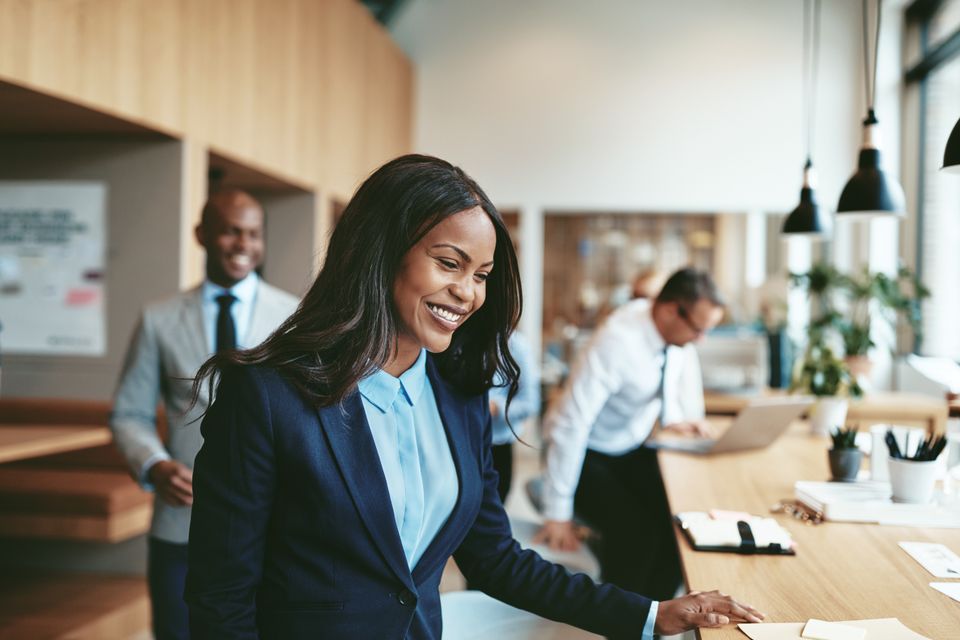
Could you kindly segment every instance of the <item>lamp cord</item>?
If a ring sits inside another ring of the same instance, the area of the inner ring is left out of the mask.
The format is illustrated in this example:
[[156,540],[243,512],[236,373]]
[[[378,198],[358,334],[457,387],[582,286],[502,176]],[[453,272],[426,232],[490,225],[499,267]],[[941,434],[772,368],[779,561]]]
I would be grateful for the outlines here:
[[868,0],[862,0],[862,33],[864,64],[864,78],[866,90],[866,96],[868,100],[868,111],[872,119],[875,105],[877,68],[882,9],[881,5],[882,0],[877,0],[875,37],[874,41],[873,62],[872,73],[871,75],[869,64],[870,60],[869,56],[868,35]]
[[812,166],[813,144],[814,137],[819,53],[820,11],[821,0],[804,0],[803,82],[803,93],[805,97],[804,105],[805,111],[807,165]]

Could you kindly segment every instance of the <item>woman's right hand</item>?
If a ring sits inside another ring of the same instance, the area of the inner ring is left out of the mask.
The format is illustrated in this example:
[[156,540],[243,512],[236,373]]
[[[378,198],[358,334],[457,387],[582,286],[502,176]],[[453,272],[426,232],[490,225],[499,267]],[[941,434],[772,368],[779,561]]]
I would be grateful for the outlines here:
[[753,607],[739,603],[729,596],[715,590],[708,592],[695,591],[681,597],[660,602],[655,623],[655,633],[662,635],[672,635],[701,627],[717,627],[734,622],[746,622],[757,623],[762,621],[765,616]]

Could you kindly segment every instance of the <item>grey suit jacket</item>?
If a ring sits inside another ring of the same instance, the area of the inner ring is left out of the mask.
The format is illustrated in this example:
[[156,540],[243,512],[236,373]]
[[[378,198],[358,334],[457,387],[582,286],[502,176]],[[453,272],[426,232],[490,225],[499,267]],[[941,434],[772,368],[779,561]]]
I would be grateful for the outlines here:
[[[114,440],[127,461],[134,477],[139,483],[143,465],[151,458],[165,453],[191,468],[202,443],[199,418],[209,405],[203,392],[198,402],[188,413],[193,379],[199,368],[210,356],[201,306],[201,288],[196,288],[147,306],[143,312],[128,351],[115,396],[111,422]],[[245,343],[252,346],[260,343],[295,310],[298,302],[295,297],[260,280]],[[191,507],[173,507],[156,498],[150,535],[172,543],[187,543],[190,523]],[[156,405],[163,399],[169,428],[166,444],[159,439],[156,427]]]

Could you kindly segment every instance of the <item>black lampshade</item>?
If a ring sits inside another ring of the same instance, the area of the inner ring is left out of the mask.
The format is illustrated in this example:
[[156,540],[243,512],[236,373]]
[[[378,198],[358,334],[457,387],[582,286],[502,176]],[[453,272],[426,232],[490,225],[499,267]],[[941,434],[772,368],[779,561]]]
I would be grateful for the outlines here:
[[949,137],[944,152],[943,163],[942,170],[953,173],[960,173],[960,120],[957,121]]
[[785,234],[798,235],[829,236],[832,230],[832,222],[828,213],[819,206],[813,186],[813,172],[811,163],[808,161],[804,171],[804,183],[800,193],[800,201],[798,205],[785,219],[781,232]]
[[877,122],[872,109],[864,123],[864,143],[859,154],[858,169],[848,181],[841,194],[837,209],[837,214],[876,216],[902,215],[905,211],[905,201],[902,189],[898,183],[881,169],[881,155],[876,141],[877,135],[876,128]]

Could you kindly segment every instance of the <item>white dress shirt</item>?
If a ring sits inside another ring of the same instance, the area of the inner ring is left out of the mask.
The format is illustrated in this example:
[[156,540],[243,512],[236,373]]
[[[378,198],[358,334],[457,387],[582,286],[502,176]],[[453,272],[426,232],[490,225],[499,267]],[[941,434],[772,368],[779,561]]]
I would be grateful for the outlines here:
[[624,454],[642,445],[661,416],[660,380],[665,354],[667,359],[663,396],[667,402],[661,413],[665,424],[702,418],[704,414],[695,415],[688,402],[681,404],[681,397],[698,394],[702,409],[702,382],[682,373],[697,356],[693,346],[668,348],[652,320],[652,305],[648,300],[640,299],[628,303],[616,310],[598,330],[580,354],[559,400],[551,409],[545,421],[545,431],[549,444],[545,477],[544,516],[551,520],[568,520],[572,518],[574,497],[587,448],[609,455]]

